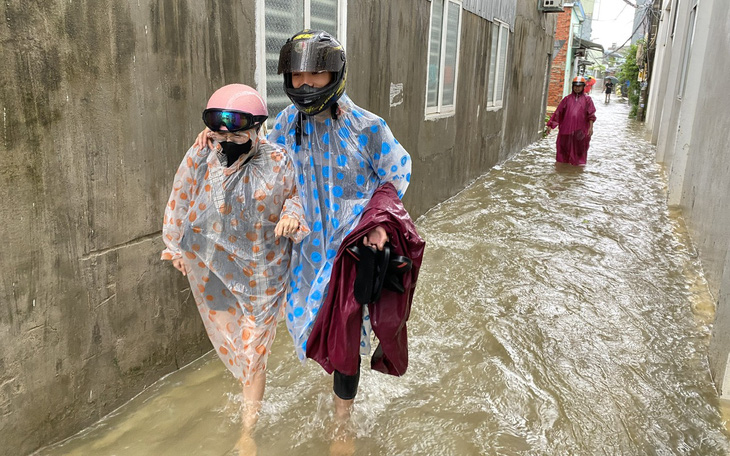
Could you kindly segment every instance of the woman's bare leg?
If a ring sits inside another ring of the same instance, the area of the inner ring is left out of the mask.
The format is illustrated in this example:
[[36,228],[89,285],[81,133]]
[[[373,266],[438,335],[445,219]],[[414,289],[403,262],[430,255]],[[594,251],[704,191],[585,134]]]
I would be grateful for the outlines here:
[[264,393],[266,376],[265,369],[252,374],[249,385],[243,387],[243,399],[242,434],[237,444],[238,456],[257,456],[257,446],[252,436],[252,431],[258,419]]
[[265,370],[261,370],[252,374],[249,385],[243,387],[244,408],[243,413],[243,427],[250,432],[255,425],[258,419],[258,415],[260,411],[265,388],[266,374]]

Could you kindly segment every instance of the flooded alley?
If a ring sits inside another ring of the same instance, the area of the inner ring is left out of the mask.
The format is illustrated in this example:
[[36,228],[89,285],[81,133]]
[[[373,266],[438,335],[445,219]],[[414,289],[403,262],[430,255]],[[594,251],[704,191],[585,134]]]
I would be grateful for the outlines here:
[[[555,165],[555,133],[519,153],[419,219],[417,225],[427,245],[409,325],[410,368],[405,376],[397,379],[364,369],[353,417],[354,455],[725,455],[728,448],[727,432],[708,367],[707,344],[714,310],[696,256],[680,217],[666,206],[663,176],[652,146],[644,140],[642,127],[627,120],[628,106],[617,101],[605,104],[596,96],[597,120],[586,168]],[[232,455],[240,434],[240,388],[213,352],[160,381],[101,422],[66,441],[34,453],[40,456],[77,455],[139,456],[150,455]],[[331,380],[316,363],[298,364],[282,321],[271,357],[265,403],[255,435],[259,455],[328,455],[333,425]]]

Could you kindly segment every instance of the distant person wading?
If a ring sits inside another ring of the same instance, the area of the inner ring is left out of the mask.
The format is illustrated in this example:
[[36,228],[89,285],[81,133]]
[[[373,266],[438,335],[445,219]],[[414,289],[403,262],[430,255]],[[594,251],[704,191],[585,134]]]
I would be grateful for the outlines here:
[[581,166],[586,164],[587,154],[593,132],[593,124],[596,119],[595,113],[596,109],[591,98],[584,93],[586,82],[585,77],[578,76],[573,79],[572,88],[572,93],[563,98],[547,124],[547,133],[559,126],[559,132],[556,144],[556,161],[562,163],[568,163],[575,166]]

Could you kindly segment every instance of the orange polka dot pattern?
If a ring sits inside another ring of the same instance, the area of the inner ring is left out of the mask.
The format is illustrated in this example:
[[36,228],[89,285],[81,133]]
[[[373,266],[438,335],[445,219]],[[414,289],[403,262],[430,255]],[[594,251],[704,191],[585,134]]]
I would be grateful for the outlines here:
[[[299,242],[309,233],[294,182],[294,172],[292,164],[283,150],[261,139],[251,154],[250,160],[244,164],[246,155],[227,168],[220,164],[217,154],[209,149],[189,150],[178,169],[164,217],[163,238],[167,248],[162,252],[162,259],[170,260],[180,258],[185,262],[193,295],[208,335],[217,353],[228,369],[246,385],[253,373],[264,369],[284,304],[286,279],[290,262],[291,242]],[[300,221],[300,229],[288,238],[276,238],[274,232],[275,224],[285,215]]]

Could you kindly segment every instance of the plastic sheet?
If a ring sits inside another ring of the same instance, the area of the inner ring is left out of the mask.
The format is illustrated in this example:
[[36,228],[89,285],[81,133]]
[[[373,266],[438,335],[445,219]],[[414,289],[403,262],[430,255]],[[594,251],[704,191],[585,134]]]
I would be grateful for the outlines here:
[[277,321],[282,312],[286,281],[290,262],[291,241],[287,238],[276,238],[274,234],[275,225],[283,214],[300,220],[300,230],[292,236],[297,242],[308,233],[294,183],[294,167],[285,151],[264,141],[258,144],[250,155],[242,156],[230,167],[223,167],[217,153],[207,148],[201,150],[189,149],[178,170],[165,214],[162,238],[167,246],[162,255],[162,259],[184,258],[192,292],[209,336],[219,356],[234,375],[246,384],[252,373],[264,368],[275,333]]

